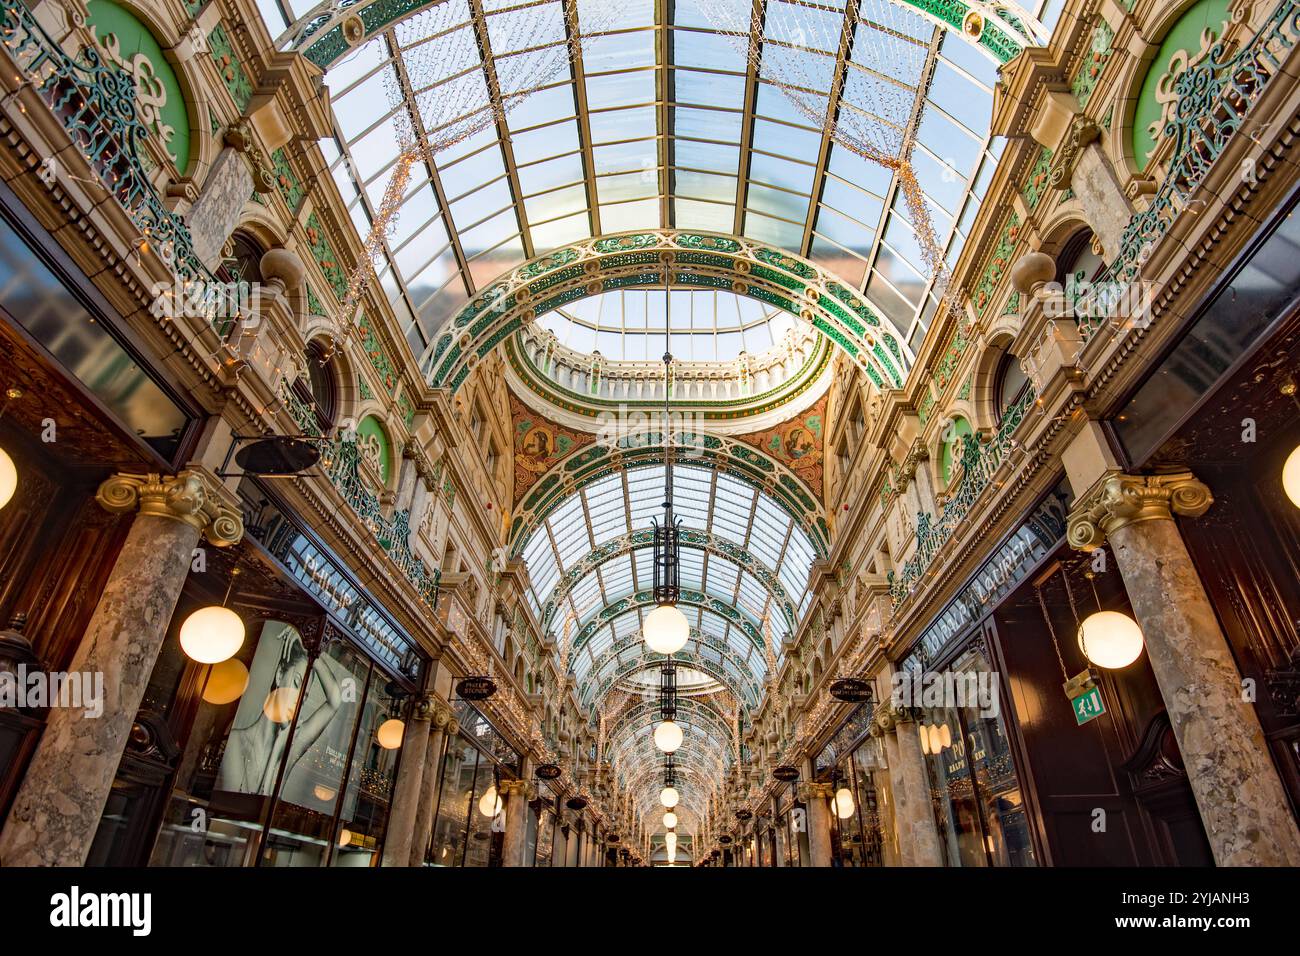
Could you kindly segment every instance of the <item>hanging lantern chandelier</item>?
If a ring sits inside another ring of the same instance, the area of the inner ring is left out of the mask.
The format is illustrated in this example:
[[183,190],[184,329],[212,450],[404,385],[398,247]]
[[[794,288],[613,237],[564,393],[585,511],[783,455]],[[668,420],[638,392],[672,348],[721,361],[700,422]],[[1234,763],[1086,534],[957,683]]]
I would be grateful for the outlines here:
[[681,650],[689,638],[689,622],[677,606],[680,596],[680,520],[675,518],[673,507],[673,439],[670,416],[671,366],[672,360],[669,337],[670,317],[669,289],[671,273],[670,263],[665,261],[665,300],[664,405],[661,429],[664,441],[665,489],[662,520],[654,522],[653,543],[653,595],[657,607],[645,618],[644,637],[650,651],[669,656]]

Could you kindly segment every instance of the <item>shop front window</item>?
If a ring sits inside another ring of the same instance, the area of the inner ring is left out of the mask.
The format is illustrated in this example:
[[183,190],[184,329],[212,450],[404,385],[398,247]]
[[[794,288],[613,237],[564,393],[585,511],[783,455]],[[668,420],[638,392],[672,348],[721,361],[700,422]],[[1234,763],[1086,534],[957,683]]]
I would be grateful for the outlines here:
[[[334,847],[331,866],[373,866],[378,864],[381,844],[386,828],[397,762],[400,749],[389,749],[379,743],[379,729],[386,721],[399,715],[400,700],[390,694],[390,683],[386,675],[376,670],[371,677],[342,800],[334,836]],[[412,754],[412,759],[421,759],[422,755]]]
[[395,767],[399,752],[378,747],[374,733],[396,706],[388,691],[390,677],[346,641],[334,640],[313,661],[297,627],[285,621],[264,621],[257,642],[248,642],[237,659],[207,668],[199,680],[199,700],[185,750],[178,761],[176,783],[151,860],[154,866],[252,866],[274,866],[375,865],[384,834]]
[[[949,866],[1036,866],[1020,788],[1001,714],[983,711],[977,706],[927,708],[916,726],[938,810],[938,823]],[[974,648],[964,653],[950,669],[959,675],[991,674],[991,666],[981,649]]]
[[475,772],[478,760],[478,752],[468,740],[458,736],[449,742],[444,763],[439,805],[430,854],[430,863],[435,866],[463,866],[465,857],[465,847],[469,829],[469,819],[475,786]]
[[255,660],[249,691],[237,717],[219,777],[219,785],[229,790],[257,786],[262,793],[273,785],[280,751],[287,752],[279,798],[263,849],[262,866],[318,866],[328,861],[335,834],[334,821],[367,685],[368,661],[341,641],[325,649],[309,669],[302,667],[299,644],[287,639],[273,662],[269,644],[257,653],[275,668],[268,692],[262,694],[261,660]]

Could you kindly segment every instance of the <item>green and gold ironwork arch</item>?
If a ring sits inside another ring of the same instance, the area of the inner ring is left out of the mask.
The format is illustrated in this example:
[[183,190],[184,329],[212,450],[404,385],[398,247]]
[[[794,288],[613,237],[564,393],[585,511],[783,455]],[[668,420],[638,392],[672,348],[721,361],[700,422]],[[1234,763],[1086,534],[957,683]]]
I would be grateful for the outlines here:
[[552,310],[593,295],[624,288],[663,288],[666,279],[676,289],[724,290],[756,299],[804,319],[847,353],[879,388],[901,388],[910,358],[888,324],[863,296],[806,259],[747,238],[667,229],[618,234],[585,240],[536,258],[509,272],[471,299],[437,335],[422,363],[431,386],[455,392],[482,359],[510,335]]
[[[796,609],[776,573],[749,551],[730,540],[706,531],[683,527],[680,540],[682,547],[701,551],[727,559],[755,577],[774,598],[790,631],[795,627]],[[601,544],[578,561],[563,574],[544,603],[541,622],[543,631],[547,631],[554,623],[562,602],[584,578],[605,563],[636,551],[651,548],[653,544],[653,529],[647,528],[617,537]]]
[[[761,681],[746,662],[722,641],[691,627],[691,636],[686,648],[672,656],[675,661],[708,674],[730,690],[745,704],[756,708],[761,696]],[[656,667],[667,658],[663,655],[646,652],[632,660],[621,663],[610,673],[604,673],[607,662],[625,652],[629,647],[642,643],[644,637],[638,632],[632,632],[614,642],[594,660],[577,688],[579,701],[584,707],[603,700],[621,679],[633,673]],[[697,653],[693,648],[701,645],[717,657],[716,661],[707,654]],[[728,665],[735,669],[735,674],[728,670]]]
[[[709,468],[727,473],[766,494],[790,516],[809,539],[818,556],[823,558],[829,551],[829,527],[823,510],[812,490],[786,466],[744,442],[729,437],[678,433],[672,437],[678,450],[674,464]],[[512,555],[519,556],[530,538],[557,507],[583,487],[620,470],[664,463],[664,435],[653,431],[583,447],[556,463],[540,477],[517,507],[511,521],[509,539]]]
[[[713,612],[726,620],[745,634],[760,653],[765,651],[765,642],[760,625],[740,609],[718,598],[696,590],[683,588],[677,603],[679,607],[697,607]],[[611,602],[587,620],[579,629],[573,640],[572,653],[580,651],[599,629],[615,617],[628,611],[656,605],[651,589],[644,589]]]
[[[441,0],[324,0],[293,24],[277,42],[277,46],[300,52],[322,69],[327,69],[357,46],[399,21],[437,4]],[[939,26],[954,31],[995,62],[1006,63],[1028,45],[1040,41],[1045,31],[1022,8],[995,0],[894,0]]]

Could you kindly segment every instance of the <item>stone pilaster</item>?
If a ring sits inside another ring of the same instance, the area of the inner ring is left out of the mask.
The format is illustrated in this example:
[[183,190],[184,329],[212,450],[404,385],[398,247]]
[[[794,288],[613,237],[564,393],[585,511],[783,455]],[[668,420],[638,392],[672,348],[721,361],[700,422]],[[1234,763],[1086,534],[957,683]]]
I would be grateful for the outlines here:
[[503,798],[506,817],[503,847],[503,865],[507,867],[521,867],[527,865],[524,859],[524,852],[526,843],[528,804],[530,798],[528,781],[523,780],[502,781],[498,788],[498,792]]
[[812,867],[831,867],[831,824],[829,800],[833,798],[834,788],[831,784],[812,782],[801,785],[801,798],[807,806],[807,819],[809,850]]
[[906,708],[897,708],[879,715],[878,724],[886,733],[886,754],[891,770],[891,780],[895,801],[895,819],[903,865],[932,867],[944,866],[942,846],[935,820],[929,782],[916,723],[911,711]]
[[383,859],[383,866],[411,866],[416,822],[421,794],[426,782],[426,775],[432,771],[428,764],[427,753],[432,723],[431,719],[438,705],[433,697],[421,697],[416,702],[408,718],[402,742],[402,752],[385,839]]
[[459,729],[458,721],[454,718],[448,705],[435,699],[433,711],[430,716],[430,730],[424,758],[424,766],[410,849],[410,865],[416,867],[423,866],[432,835],[442,776],[445,740],[454,739]]
[[1109,542],[1146,643],[1146,652],[1163,697],[1216,863],[1222,866],[1300,866],[1300,837],[1253,707],[1247,700],[1231,651],[1173,518],[1173,513],[1198,518],[1214,501],[1208,488],[1189,473],[1137,477],[1114,472],[1105,475],[1076,502],[1068,521],[1068,539],[1073,547],[1087,552]]
[[106,509],[119,514],[138,510],[92,617],[71,662],[70,672],[102,676],[102,715],[90,716],[84,708],[51,709],[44,732],[0,837],[0,863],[6,866],[81,866],[85,863],[141,701],[190,569],[193,551],[202,537],[218,548],[235,544],[243,535],[241,512],[213,475],[194,467],[174,477],[157,475],[117,475],[102,483],[95,499]]

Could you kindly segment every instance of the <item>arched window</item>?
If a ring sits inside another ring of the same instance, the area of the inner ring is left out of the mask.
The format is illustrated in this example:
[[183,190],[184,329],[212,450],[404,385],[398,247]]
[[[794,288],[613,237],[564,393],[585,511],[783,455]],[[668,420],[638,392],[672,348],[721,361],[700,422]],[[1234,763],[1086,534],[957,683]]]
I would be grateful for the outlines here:
[[1100,255],[1093,251],[1094,233],[1089,229],[1084,229],[1074,235],[1066,242],[1057,258],[1057,273],[1056,280],[1068,289],[1071,282],[1078,284],[1092,281],[1104,270],[1105,264]]
[[1022,398],[1029,385],[1028,379],[1020,364],[1019,359],[1006,350],[1000,359],[994,374],[993,390],[996,420],[1000,424],[1007,410]]
[[337,391],[327,355],[319,342],[314,341],[308,344],[305,357],[306,374],[296,379],[292,386],[296,399],[314,409],[318,427],[322,433],[327,433],[334,424],[337,404]]
[[220,269],[229,281],[239,281],[251,283],[261,283],[260,261],[266,250],[254,238],[237,230],[230,239],[230,254],[223,257]]

